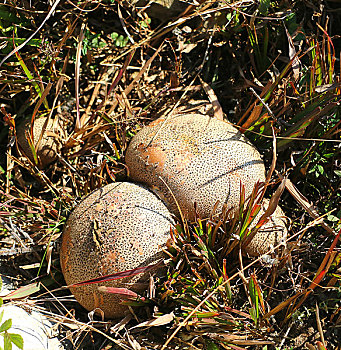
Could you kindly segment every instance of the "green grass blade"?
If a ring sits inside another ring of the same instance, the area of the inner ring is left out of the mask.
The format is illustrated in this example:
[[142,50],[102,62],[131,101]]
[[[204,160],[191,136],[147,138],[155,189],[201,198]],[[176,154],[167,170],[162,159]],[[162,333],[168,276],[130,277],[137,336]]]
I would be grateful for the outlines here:
[[[15,53],[15,54],[25,74],[32,84],[35,90],[41,99],[42,95],[42,92],[40,87],[26,65],[24,61],[18,52]],[[43,102],[46,109],[49,109],[47,99],[46,101],[46,97]]]

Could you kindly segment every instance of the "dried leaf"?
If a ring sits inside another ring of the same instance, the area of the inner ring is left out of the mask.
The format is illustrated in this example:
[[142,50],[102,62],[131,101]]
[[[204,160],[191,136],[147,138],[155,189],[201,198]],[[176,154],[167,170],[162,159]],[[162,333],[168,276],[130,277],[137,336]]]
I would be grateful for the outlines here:
[[256,122],[258,121],[260,114],[263,108],[263,105],[256,105],[252,110],[251,114],[241,127],[243,130],[240,131],[243,132],[251,126]]
[[297,56],[296,50],[294,46],[292,38],[286,27],[284,25],[289,45],[289,57],[292,62],[292,66],[294,77],[296,81],[299,79],[301,74],[300,69],[301,62]]
[[[303,196],[289,179],[286,179],[285,186],[290,193],[296,200],[308,213],[312,218],[316,219],[320,218],[320,216],[313,206],[307,199],[307,198]],[[334,231],[321,219],[321,225],[329,234],[336,235],[336,232]],[[279,174],[279,176],[282,181],[283,177],[283,176]]]
[[265,212],[260,219],[258,225],[257,223],[257,227],[264,221],[274,213],[278,205],[279,201],[280,198],[284,190],[287,179],[285,178],[283,178],[281,183],[271,198],[269,203],[268,207]]
[[131,329],[145,327],[155,327],[164,325],[168,324],[173,321],[174,317],[175,317],[173,312],[171,312],[171,313],[163,315],[157,318],[143,322],[129,329]]
[[116,294],[118,295],[125,296],[133,298],[138,298],[139,296],[138,294],[126,288],[121,288],[111,287],[101,286],[97,288],[100,292],[102,292],[112,294]]
[[31,295],[41,290],[41,283],[39,282],[35,282],[37,283],[32,283],[25,286],[21,287],[16,290],[11,292],[2,298],[3,300],[7,300],[20,299]]

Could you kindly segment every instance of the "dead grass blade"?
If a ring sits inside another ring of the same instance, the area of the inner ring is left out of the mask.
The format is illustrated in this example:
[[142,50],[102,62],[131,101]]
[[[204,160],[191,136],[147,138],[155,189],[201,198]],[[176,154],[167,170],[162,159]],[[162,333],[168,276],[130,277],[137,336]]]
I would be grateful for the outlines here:
[[112,287],[100,286],[96,289],[98,289],[98,291],[106,293],[119,295],[136,299],[137,298],[140,296],[136,293],[126,288],[120,288]]
[[[129,85],[129,86],[124,89],[124,93],[127,97],[128,96],[134,87],[135,85],[140,79],[147,69],[151,64],[155,58],[159,53],[163,47],[163,42],[158,49],[155,52],[148,60],[145,64],[141,69],[137,75]],[[113,104],[108,113],[109,116],[113,113],[119,102],[116,100]]]
[[214,91],[207,83],[203,81],[201,77],[199,75],[199,78],[204,89],[213,107],[214,111],[214,115],[216,118],[217,119],[223,121],[224,117],[223,113],[222,108]]
[[[273,214],[277,207],[281,196],[283,192],[285,187],[285,183],[286,179],[284,178],[279,186],[271,198],[268,206],[266,210],[259,220],[255,227],[252,229],[251,233],[246,236],[242,236],[242,249],[246,247],[251,241],[257,233],[260,228],[267,222],[269,217]],[[254,206],[249,208],[250,214],[250,219],[247,219],[244,225],[247,228],[259,211],[260,207],[259,201],[263,198],[261,197]],[[250,203],[253,203],[253,201],[250,200]],[[264,191],[261,193],[264,194]]]
[[[312,204],[307,200],[307,198],[302,195],[290,180],[290,179],[287,178],[285,184],[286,188],[289,192],[296,200],[308,213],[315,220],[320,218],[321,222],[321,226],[330,234],[334,236],[336,235],[336,232],[329,227],[323,220],[318,213],[314,208]],[[283,180],[283,176],[279,173],[278,175],[282,181]]]
[[301,292],[298,292],[293,296],[282,302],[267,313],[262,317],[265,319],[267,319],[273,315],[277,314],[279,312],[284,309],[305,293],[304,291],[299,291]]
[[309,288],[315,288],[315,285],[321,281],[323,279],[334,259],[337,254],[337,252],[334,252],[335,256],[331,256],[337,244],[339,238],[341,234],[341,228],[339,232],[336,236],[333,241],[331,246],[328,251],[317,272],[312,283]]
[[262,105],[255,105],[250,115],[246,121],[243,124],[240,129],[240,131],[244,133],[247,129],[255,123],[259,119],[261,111],[262,111],[263,107]]
[[316,301],[316,311],[315,309],[316,317],[317,327],[320,335],[323,346],[326,346],[326,344],[325,342],[323,330],[320,318],[319,311],[318,303]]
[[41,285],[41,282],[34,282],[19,288],[16,290],[11,292],[2,298],[4,300],[12,300],[24,298],[29,296],[41,290],[42,289]]
[[82,128],[80,116],[79,97],[79,88],[80,68],[80,63],[82,47],[82,43],[84,38],[84,35],[85,23],[82,23],[79,36],[78,38],[78,42],[76,54],[75,71],[75,88],[76,108],[76,122],[75,129],[76,131]]
[[284,190],[287,179],[285,178],[284,178],[279,186],[276,190],[273,196],[271,198],[268,207],[265,212],[260,219],[258,225],[257,223],[257,228],[259,225],[259,227],[263,224],[265,220],[273,214],[277,207],[281,196]]
[[295,46],[294,46],[292,38],[285,25],[284,24],[285,31],[288,39],[289,49],[289,57],[292,63],[292,66],[293,74],[296,82],[300,78],[301,74],[300,67],[301,67],[301,63],[296,52]]
[[273,125],[271,125],[273,138],[273,144],[272,142],[273,147],[273,151],[272,162],[269,170],[266,177],[266,184],[268,184],[269,183],[276,166],[277,158],[277,148],[276,144],[277,144],[276,140],[276,136],[275,131],[273,127]]
[[92,284],[111,281],[124,278],[128,276],[130,277],[143,273],[150,271],[152,271],[158,268],[162,265],[162,262],[158,262],[158,263],[129,270],[119,272],[112,274],[107,275],[76,283],[68,286],[69,287],[74,287]]
[[131,329],[139,328],[144,327],[148,328],[153,327],[157,327],[165,325],[170,323],[174,320],[175,316],[173,312],[171,312],[171,313],[160,316],[154,319],[143,322],[137,325],[130,328]]

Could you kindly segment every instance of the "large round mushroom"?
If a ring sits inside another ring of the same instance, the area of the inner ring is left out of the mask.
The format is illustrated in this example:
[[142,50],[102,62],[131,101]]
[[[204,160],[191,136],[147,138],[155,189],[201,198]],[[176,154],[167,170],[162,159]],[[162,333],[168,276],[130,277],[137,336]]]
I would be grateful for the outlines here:
[[[80,282],[110,274],[147,266],[151,264],[162,257],[162,247],[166,244],[173,221],[170,213],[162,201],[154,194],[143,186],[130,183],[113,183],[100,188],[89,195],[74,209],[67,222],[63,233],[60,257],[62,270],[67,286]],[[70,289],[79,303],[89,311],[95,310],[98,314],[101,308],[107,318],[117,318],[123,316],[128,310],[127,306],[120,305],[121,295],[107,293],[97,288],[101,286],[121,288],[126,288],[137,293],[142,292],[146,287],[150,274],[146,272],[132,277],[127,277],[113,281],[72,287]]]
[[131,179],[146,184],[159,191],[163,194],[172,212],[179,214],[178,204],[185,218],[191,220],[195,218],[195,202],[198,215],[202,218],[210,217],[215,204],[220,201],[217,212],[221,211],[222,205],[225,203],[232,213],[239,207],[240,195],[240,183],[245,186],[246,197],[250,195],[257,181],[265,181],[265,168],[259,152],[237,129],[227,123],[205,115],[197,114],[180,114],[168,118],[162,117],[143,128],[134,136],[126,152],[126,163],[129,169]]

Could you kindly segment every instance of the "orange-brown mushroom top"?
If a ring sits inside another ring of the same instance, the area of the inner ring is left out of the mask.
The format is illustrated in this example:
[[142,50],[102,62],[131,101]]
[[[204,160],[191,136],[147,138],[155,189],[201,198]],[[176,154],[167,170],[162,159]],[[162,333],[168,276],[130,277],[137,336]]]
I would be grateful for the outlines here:
[[[67,222],[63,233],[60,257],[62,270],[65,280],[68,285],[109,274],[134,269],[140,266],[147,266],[162,256],[162,247],[166,244],[173,221],[170,213],[162,201],[145,187],[130,183],[113,183],[95,191],[88,196],[74,209]],[[103,310],[106,317],[113,318],[122,317],[128,308],[119,304],[119,296],[108,294],[98,290],[98,286],[124,287],[139,292],[141,286],[137,282],[148,280],[149,274],[145,273],[133,278],[129,277],[111,282],[70,288],[72,292],[81,305],[90,311],[99,308]]]
[[217,201],[219,200],[218,213],[221,209],[224,202],[228,208],[235,209],[239,206],[241,182],[245,187],[247,197],[251,194],[254,184],[258,181],[265,181],[265,168],[259,152],[236,128],[227,123],[205,115],[197,114],[181,114],[166,118],[160,118],[140,130],[131,141],[126,153],[126,162],[129,168],[131,178],[135,181],[143,183],[158,189],[162,192],[166,199],[172,212],[179,214],[176,202],[177,201],[185,217],[191,220],[195,217],[194,202],[197,206],[197,212],[201,218],[209,217]]

